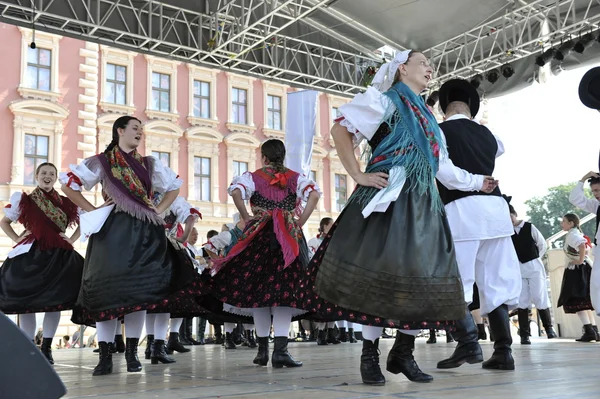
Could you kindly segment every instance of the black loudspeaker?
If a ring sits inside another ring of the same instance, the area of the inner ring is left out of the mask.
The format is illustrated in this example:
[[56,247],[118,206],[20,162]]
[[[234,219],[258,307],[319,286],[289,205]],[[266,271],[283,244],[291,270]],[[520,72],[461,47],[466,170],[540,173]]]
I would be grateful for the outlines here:
[[0,360],[0,399],[53,399],[63,397],[66,393],[66,388],[52,367],[39,350],[10,319],[0,312]]

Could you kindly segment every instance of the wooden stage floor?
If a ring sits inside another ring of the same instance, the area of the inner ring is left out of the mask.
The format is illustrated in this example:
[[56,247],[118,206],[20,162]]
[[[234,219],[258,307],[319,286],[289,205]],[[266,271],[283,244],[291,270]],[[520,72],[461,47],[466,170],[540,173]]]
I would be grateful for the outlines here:
[[[437,361],[451,354],[455,344],[446,344],[444,338],[439,339],[437,344],[427,345],[424,338],[418,338],[415,355],[422,370],[434,375],[434,382],[427,384],[411,383],[403,375],[396,376],[384,371],[387,382],[382,388],[361,384],[359,369],[361,343],[319,346],[314,343],[290,343],[290,353],[305,364],[299,369],[277,369],[253,366],[252,360],[257,350],[243,347],[231,350],[212,345],[192,347],[192,353],[176,354],[177,363],[170,365],[151,365],[149,361],[143,360],[143,371],[139,373],[127,373],[123,354],[114,355],[114,374],[102,377],[92,377],[91,372],[97,362],[97,355],[90,349],[54,350],[55,367],[68,389],[67,398],[98,398],[121,399],[142,398],[179,399],[211,398],[288,399],[298,398],[317,399],[341,398],[350,399],[366,398],[455,399],[494,399],[517,399],[600,398],[600,343],[577,343],[572,340],[557,340],[535,339],[531,346],[521,346],[515,337],[514,352],[517,368],[515,372],[485,371],[478,365],[465,365],[455,370],[436,370]],[[380,342],[382,370],[393,340],[387,339]],[[482,344],[486,359],[492,353],[492,344],[484,340]]]

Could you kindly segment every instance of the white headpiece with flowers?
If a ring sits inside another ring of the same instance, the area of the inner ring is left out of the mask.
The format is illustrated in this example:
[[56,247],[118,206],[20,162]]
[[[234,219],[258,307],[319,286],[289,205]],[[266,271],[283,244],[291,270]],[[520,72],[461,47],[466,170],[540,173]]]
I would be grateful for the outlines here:
[[406,63],[412,50],[406,50],[397,53],[392,61],[386,63],[381,66],[371,82],[371,86],[375,88],[380,92],[384,92],[388,90],[392,85],[394,78],[399,66]]

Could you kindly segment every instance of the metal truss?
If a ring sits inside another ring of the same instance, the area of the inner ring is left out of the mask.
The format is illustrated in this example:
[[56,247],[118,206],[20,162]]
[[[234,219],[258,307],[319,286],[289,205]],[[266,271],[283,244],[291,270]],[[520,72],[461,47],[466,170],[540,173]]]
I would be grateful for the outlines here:
[[[482,73],[558,45],[564,40],[570,37],[575,40],[581,35],[597,30],[600,22],[599,0],[557,0],[553,2],[546,0],[537,0],[529,2],[520,0],[513,3],[512,9],[507,9],[503,16],[484,23],[462,34],[437,45],[424,52],[429,57],[436,72],[434,83],[440,84],[452,78],[467,78],[476,74]],[[549,30],[545,33],[542,26],[546,20]]]
[[0,0],[0,21],[30,27],[34,21],[36,29],[98,43],[201,65],[278,81],[295,86],[349,95],[363,89],[361,84],[366,67],[382,62],[374,53],[356,54],[360,45],[345,40],[346,50],[314,43],[299,36],[291,37],[285,34],[285,29],[307,17],[310,13],[327,5],[328,0],[224,0],[187,3],[199,10],[189,10],[164,2],[153,0]]

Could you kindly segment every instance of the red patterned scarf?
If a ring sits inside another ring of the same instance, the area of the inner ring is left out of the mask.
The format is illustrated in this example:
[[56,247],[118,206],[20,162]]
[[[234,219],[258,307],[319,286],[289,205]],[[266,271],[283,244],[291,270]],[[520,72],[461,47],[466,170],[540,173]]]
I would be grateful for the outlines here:
[[65,232],[68,227],[75,225],[79,223],[79,219],[77,206],[67,198],[61,196],[53,189],[47,193],[38,187],[30,194],[23,193],[20,203],[20,214],[19,221],[31,234],[20,243],[27,243],[35,241],[38,249],[43,250],[58,248],[73,249],[72,245],[65,240],[60,234]]

